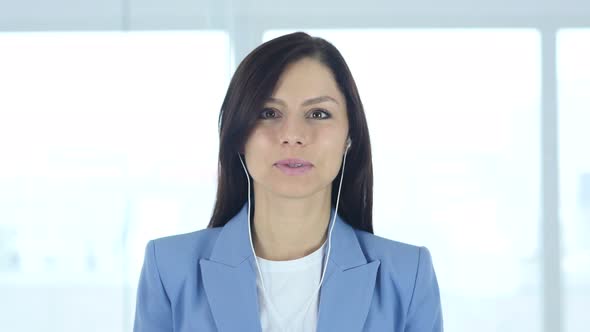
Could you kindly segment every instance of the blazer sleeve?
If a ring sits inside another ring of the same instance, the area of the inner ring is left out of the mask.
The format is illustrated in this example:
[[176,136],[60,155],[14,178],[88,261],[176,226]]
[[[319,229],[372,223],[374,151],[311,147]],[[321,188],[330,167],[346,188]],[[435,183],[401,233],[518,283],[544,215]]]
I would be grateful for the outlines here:
[[444,332],[443,325],[442,311],[439,288],[430,252],[426,247],[420,247],[418,255],[418,263],[412,296],[408,309],[407,322],[404,332]]
[[137,292],[135,318],[133,332],[162,332],[173,331],[172,321],[171,304],[161,280],[157,264],[156,253],[156,249],[154,241],[150,240],[146,247],[144,260],[140,276]]

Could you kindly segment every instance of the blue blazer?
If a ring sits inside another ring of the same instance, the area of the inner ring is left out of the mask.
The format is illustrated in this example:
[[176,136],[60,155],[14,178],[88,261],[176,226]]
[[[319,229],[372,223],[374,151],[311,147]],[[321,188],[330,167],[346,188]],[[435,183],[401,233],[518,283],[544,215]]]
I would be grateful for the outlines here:
[[[193,331],[199,332],[214,331],[227,332],[244,331],[261,332],[256,282],[256,265],[250,244],[248,228],[248,203],[223,227],[209,228],[190,233],[160,238],[148,242],[138,287],[134,327],[134,332]],[[443,319],[438,285],[429,250],[425,247],[420,247],[389,240],[352,227],[337,215],[332,233],[330,256],[320,293],[317,332],[371,331],[422,332],[443,332]],[[330,223],[335,212],[332,207]]]

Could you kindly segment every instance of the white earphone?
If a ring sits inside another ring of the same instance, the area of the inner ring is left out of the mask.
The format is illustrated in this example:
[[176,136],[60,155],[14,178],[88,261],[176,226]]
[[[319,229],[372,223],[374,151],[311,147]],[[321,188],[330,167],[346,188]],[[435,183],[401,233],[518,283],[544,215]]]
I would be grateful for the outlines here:
[[346,150],[348,151],[351,146],[352,142],[352,141],[350,137],[347,138],[347,143]]

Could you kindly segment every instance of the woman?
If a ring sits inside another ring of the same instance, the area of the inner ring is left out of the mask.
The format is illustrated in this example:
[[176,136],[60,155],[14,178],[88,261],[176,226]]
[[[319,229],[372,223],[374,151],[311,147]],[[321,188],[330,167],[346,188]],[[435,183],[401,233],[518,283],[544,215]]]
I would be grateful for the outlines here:
[[353,77],[339,51],[327,41],[299,32],[282,36],[260,45],[241,62],[230,83],[220,114],[219,178],[216,204],[208,228],[196,232],[149,241],[139,282],[134,332],[157,331],[385,331],[426,332],[443,330],[441,303],[436,276],[428,249],[373,236],[372,217],[372,166],[370,140],[364,111]]

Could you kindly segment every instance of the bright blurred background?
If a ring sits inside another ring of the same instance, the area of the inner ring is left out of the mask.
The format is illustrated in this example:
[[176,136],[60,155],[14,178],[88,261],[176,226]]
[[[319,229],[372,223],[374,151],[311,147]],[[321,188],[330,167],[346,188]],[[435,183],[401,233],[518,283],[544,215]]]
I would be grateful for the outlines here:
[[518,1],[463,0],[398,2],[384,1],[213,1],[114,0],[106,1],[0,1],[0,331],[128,331],[132,330],[136,288],[147,240],[206,228],[212,212],[216,189],[219,109],[233,71],[244,56],[262,42],[297,29],[329,40],[343,53],[357,82],[369,124],[374,158],[374,234],[430,248],[440,284],[446,331],[588,332],[590,324],[590,21],[590,3],[584,0]]

